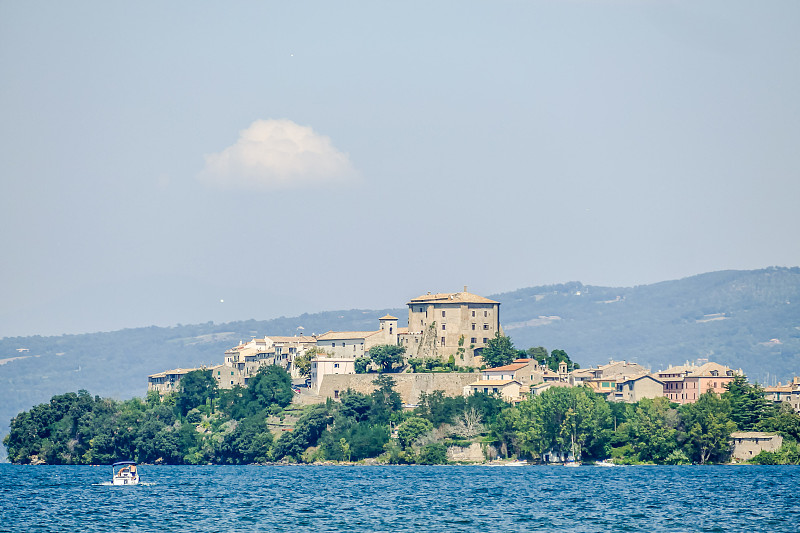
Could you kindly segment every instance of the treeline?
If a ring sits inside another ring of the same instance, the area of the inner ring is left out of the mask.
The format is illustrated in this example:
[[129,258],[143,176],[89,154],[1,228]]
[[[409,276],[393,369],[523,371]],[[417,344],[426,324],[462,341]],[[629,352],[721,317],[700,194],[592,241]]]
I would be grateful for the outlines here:
[[731,454],[730,436],[733,431],[760,431],[780,433],[784,438],[783,448],[776,453],[763,452],[751,462],[767,464],[800,464],[800,416],[787,404],[777,408],[764,398],[760,387],[750,385],[743,376],[737,376],[722,396],[708,391],[694,403],[681,405],[670,403],[667,398],[644,399],[634,404],[608,402],[585,387],[564,387],[552,388],[539,395],[501,413],[492,429],[492,435],[504,453],[535,459],[548,452],[564,456],[574,454],[576,460],[592,461],[611,457],[617,464],[704,464],[729,462]]
[[764,399],[761,389],[738,376],[721,397],[707,392],[696,403],[679,406],[661,398],[643,400],[635,404],[610,403],[585,387],[554,387],[513,407],[495,395],[477,394],[467,397],[447,397],[440,391],[422,395],[418,408],[404,410],[390,374],[378,374],[371,395],[346,390],[340,400],[306,407],[290,431],[278,425],[293,414],[290,376],[280,367],[263,367],[246,388],[219,390],[209,371],[195,371],[182,378],[179,391],[160,399],[157,393],[121,402],[90,395],[85,391],[60,395],[15,417],[5,442],[11,462],[23,464],[106,464],[126,458],[146,463],[183,464],[239,464],[277,462],[357,461],[373,458],[382,463],[445,464],[449,447],[479,444],[487,454],[540,461],[546,454],[585,462],[611,457],[620,464],[702,464],[726,462],[730,459],[730,432],[754,430],[780,433],[785,438],[782,450],[758,455],[753,462],[768,464],[800,464],[800,416],[786,406],[777,409]]

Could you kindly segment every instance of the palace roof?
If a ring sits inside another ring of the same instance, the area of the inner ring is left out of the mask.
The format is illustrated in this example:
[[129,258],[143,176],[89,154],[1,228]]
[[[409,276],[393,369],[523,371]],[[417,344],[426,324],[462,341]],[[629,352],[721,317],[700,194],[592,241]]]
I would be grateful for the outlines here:
[[460,292],[456,293],[439,293],[433,294],[429,293],[412,299],[407,305],[410,305],[422,303],[469,303],[492,304],[499,304],[499,302],[481,296],[466,292]]

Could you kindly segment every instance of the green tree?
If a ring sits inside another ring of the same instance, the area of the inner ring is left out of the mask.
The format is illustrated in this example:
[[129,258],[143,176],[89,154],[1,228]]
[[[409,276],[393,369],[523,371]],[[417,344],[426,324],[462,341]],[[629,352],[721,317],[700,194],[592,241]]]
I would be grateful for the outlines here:
[[433,425],[429,420],[419,417],[410,417],[400,424],[397,430],[398,440],[403,448],[407,448],[411,446],[417,438],[433,430]]
[[683,405],[679,409],[685,442],[684,447],[687,454],[692,461],[700,464],[726,462],[730,455],[730,434],[736,430],[736,424],[730,419],[731,407],[728,399],[720,397],[711,390],[699,396],[697,402]]
[[758,424],[755,429],[759,431],[772,432],[777,432],[786,439],[790,439],[796,442],[800,442],[800,414],[794,411],[790,404],[784,402],[773,412],[772,416],[762,419]]
[[667,398],[663,397],[659,397],[652,399],[643,399],[636,404],[628,405],[627,421],[620,426],[619,431],[625,434],[625,439],[632,447],[640,461],[660,464],[665,462],[677,448],[677,428],[679,421],[678,411],[672,408]]
[[551,451],[564,456],[574,454],[576,460],[604,458],[608,456],[610,449],[609,445],[611,436],[611,412],[607,402],[586,387],[554,387],[518,405],[519,417],[513,428],[518,448],[521,452],[536,456]]
[[339,411],[343,417],[359,422],[367,419],[372,405],[372,397],[349,389],[341,394]]
[[368,372],[368,367],[371,361],[370,357],[357,357],[354,362],[355,372],[357,374],[364,374]]
[[446,464],[448,463],[447,456],[447,449],[442,443],[430,443],[423,446],[419,453],[417,461],[420,464],[431,465]]
[[245,419],[237,423],[235,429],[224,437],[219,449],[217,459],[219,463],[236,464],[247,464],[267,462],[273,441],[273,437],[268,429],[266,421],[266,413],[263,411],[253,416]]
[[771,415],[773,411],[769,402],[764,396],[763,388],[758,385],[750,385],[745,376],[737,375],[732,381],[724,385],[726,392],[721,396],[729,401],[731,408],[730,417],[740,431],[751,431],[765,418]]
[[549,353],[547,349],[541,346],[537,347],[531,347],[526,351],[526,355],[540,363],[542,366],[546,366],[549,357]]
[[318,348],[310,348],[303,353],[294,357],[293,363],[292,363],[300,376],[307,377],[310,375],[311,369],[311,360],[319,354],[322,350]]
[[372,362],[380,367],[382,372],[392,372],[395,365],[403,366],[404,355],[406,350],[404,346],[396,345],[377,345],[370,348],[369,352]]
[[274,404],[284,407],[288,406],[292,401],[294,393],[291,387],[291,378],[287,372],[279,366],[275,365],[270,365],[261,367],[256,374],[249,381],[247,389],[250,399],[262,408],[266,408]]
[[493,338],[488,341],[486,345],[482,350],[480,355],[487,367],[492,368],[503,366],[512,362],[517,357],[517,351],[514,347],[510,337],[500,335],[499,330]]
[[372,404],[370,412],[370,418],[374,424],[388,424],[393,414],[399,412],[402,407],[402,402],[400,394],[394,388],[397,382],[388,375],[382,374],[372,381],[376,386],[375,390],[371,393]]
[[463,414],[466,406],[466,401],[464,397],[460,396],[455,397],[447,396],[440,390],[436,390],[430,393],[424,392],[420,393],[419,404],[415,410],[415,414],[428,420],[436,427],[446,424],[451,424],[458,415]]
[[290,457],[298,461],[306,449],[311,446],[315,446],[328,425],[333,419],[328,404],[313,405],[300,417],[293,431],[284,433],[275,443],[272,453],[274,459],[279,460],[285,457]]
[[213,401],[217,393],[217,383],[210,370],[194,370],[186,374],[180,379],[178,392],[175,398],[175,406],[180,416],[183,417],[192,409],[205,405],[207,400]]

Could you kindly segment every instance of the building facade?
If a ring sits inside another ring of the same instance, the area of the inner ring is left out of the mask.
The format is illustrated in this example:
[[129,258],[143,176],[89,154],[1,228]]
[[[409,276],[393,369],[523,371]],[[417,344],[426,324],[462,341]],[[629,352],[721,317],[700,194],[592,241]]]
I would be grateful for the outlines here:
[[398,342],[405,347],[409,357],[428,357],[446,360],[452,355],[459,366],[478,366],[481,349],[498,333],[502,334],[499,315],[499,302],[467,292],[465,287],[464,292],[428,294],[417,297],[408,302],[408,326],[406,331],[400,334]]

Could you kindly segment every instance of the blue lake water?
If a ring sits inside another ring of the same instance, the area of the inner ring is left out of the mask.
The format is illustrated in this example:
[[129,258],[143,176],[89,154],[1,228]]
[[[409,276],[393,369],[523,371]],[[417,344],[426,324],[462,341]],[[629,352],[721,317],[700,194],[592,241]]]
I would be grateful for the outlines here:
[[441,531],[485,532],[548,531],[591,532],[632,531],[667,532],[731,531],[800,532],[800,467],[757,466],[572,468],[556,467],[401,466],[140,466],[143,486],[109,486],[111,467],[51,466],[19,466],[0,463],[0,531],[185,531],[400,532]]

